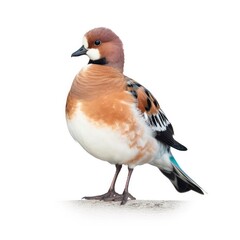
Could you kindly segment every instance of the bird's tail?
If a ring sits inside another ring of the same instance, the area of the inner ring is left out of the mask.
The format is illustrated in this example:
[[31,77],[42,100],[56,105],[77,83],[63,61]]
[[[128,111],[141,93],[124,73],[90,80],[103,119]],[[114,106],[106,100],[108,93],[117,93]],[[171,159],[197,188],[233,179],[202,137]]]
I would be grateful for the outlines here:
[[162,173],[167,177],[168,177],[178,192],[182,193],[187,191],[192,190],[198,193],[203,194],[205,194],[204,193],[201,187],[188,176],[180,167],[172,155],[171,154],[170,159],[171,163],[173,168],[172,171],[169,171],[162,169],[159,168]]

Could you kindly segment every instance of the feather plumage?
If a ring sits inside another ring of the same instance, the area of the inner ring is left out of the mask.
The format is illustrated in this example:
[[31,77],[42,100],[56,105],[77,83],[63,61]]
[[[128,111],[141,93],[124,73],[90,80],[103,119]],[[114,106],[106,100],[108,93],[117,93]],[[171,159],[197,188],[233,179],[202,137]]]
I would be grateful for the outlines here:
[[162,173],[170,180],[178,192],[182,192],[180,193],[186,192],[190,190],[192,190],[201,194],[205,194],[204,193],[200,186],[194,181],[181,169],[179,165],[171,154],[170,153],[169,158],[173,168],[172,171],[168,171],[161,168],[159,168]]
[[148,125],[151,127],[155,134],[155,138],[159,141],[178,150],[185,151],[188,149],[173,138],[174,132],[173,128],[170,122],[164,113],[157,101],[151,93],[143,86],[132,79],[125,76],[126,84],[126,88],[136,99],[138,109],[142,112],[142,115]]

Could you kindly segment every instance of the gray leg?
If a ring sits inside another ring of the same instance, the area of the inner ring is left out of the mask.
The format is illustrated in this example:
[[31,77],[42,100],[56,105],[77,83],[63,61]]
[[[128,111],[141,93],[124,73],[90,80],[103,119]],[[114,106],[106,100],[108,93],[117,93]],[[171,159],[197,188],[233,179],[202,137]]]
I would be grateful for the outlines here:
[[131,195],[128,191],[129,184],[130,180],[133,170],[134,169],[128,168],[128,175],[126,183],[123,194],[122,193],[122,198],[121,205],[123,205],[129,200],[127,199],[135,200],[136,198]]
[[115,192],[115,187],[116,181],[120,171],[121,171],[122,165],[120,165],[116,164],[116,171],[114,176],[110,187],[107,193],[100,195],[88,197],[83,197],[83,199],[90,200],[95,200],[112,201],[121,201],[122,199],[122,195]]

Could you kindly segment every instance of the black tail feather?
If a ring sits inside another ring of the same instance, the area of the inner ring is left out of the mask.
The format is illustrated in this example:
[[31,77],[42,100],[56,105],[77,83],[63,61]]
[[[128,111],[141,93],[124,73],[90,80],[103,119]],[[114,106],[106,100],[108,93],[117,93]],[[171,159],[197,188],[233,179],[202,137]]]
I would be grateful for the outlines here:
[[200,186],[199,186],[189,177],[180,169],[174,166],[173,167],[173,171],[170,172],[165,170],[161,169],[160,170],[165,176],[169,178],[169,179],[172,183],[177,191],[181,193],[186,192],[192,190],[200,194],[204,194],[204,193]]

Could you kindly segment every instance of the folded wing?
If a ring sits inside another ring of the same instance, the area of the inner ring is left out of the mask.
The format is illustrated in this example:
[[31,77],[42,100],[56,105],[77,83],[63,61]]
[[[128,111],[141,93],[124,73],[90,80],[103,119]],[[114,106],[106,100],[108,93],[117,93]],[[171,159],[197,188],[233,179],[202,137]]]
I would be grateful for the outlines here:
[[127,89],[126,90],[130,92],[136,99],[138,108],[142,113],[142,115],[148,125],[151,127],[155,134],[155,138],[159,141],[178,150],[184,151],[188,149],[173,138],[174,132],[173,127],[160,107],[157,101],[151,93],[144,87],[132,79],[125,77],[127,85]]

